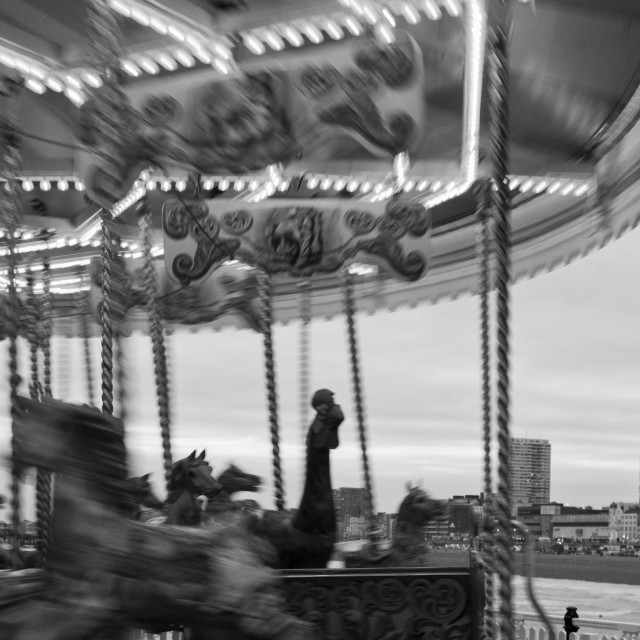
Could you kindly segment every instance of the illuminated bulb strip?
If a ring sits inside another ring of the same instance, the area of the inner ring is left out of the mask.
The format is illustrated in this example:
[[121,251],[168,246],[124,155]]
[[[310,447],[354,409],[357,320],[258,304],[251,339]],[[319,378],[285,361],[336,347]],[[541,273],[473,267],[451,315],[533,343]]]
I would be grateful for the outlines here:
[[128,74],[133,77],[137,77],[141,75],[141,70],[130,60],[126,59],[121,61],[121,66],[124,71]]
[[348,16],[344,18],[343,24],[353,36],[357,36],[361,35],[364,31],[362,26],[353,16]]
[[25,87],[31,91],[37,94],[41,95],[46,92],[47,88],[43,83],[38,80],[31,78],[27,78],[24,83]]
[[439,7],[434,0],[423,0],[423,9],[426,16],[431,20],[438,20],[442,18],[442,13]]
[[98,88],[102,86],[102,81],[98,73],[91,70],[83,70],[80,72],[85,82],[89,85],[94,88]]
[[250,51],[256,55],[262,55],[266,52],[266,48],[259,38],[253,33],[249,32],[242,36],[242,40],[246,48]]
[[147,73],[153,75],[157,74],[160,70],[158,64],[152,59],[148,56],[142,56],[136,60],[136,62],[140,68],[144,69]]
[[386,6],[382,8],[381,13],[382,17],[385,19],[388,24],[392,29],[396,27],[396,21],[392,14],[389,10],[390,9]]
[[195,60],[193,56],[189,52],[182,48],[177,47],[172,52],[174,57],[178,62],[184,66],[189,68],[195,66]]
[[321,32],[319,28],[309,21],[305,21],[300,24],[299,28],[302,33],[314,44],[319,44],[324,41],[324,37]]
[[273,50],[278,51],[282,51],[285,46],[283,39],[272,29],[265,29],[262,33],[262,38],[265,43],[269,45]]
[[579,186],[574,190],[573,194],[575,197],[579,197],[583,195],[589,191],[591,189],[592,185],[588,183],[583,183],[583,184]]
[[177,69],[178,65],[175,59],[165,52],[161,52],[157,54],[156,53],[155,58],[160,65],[169,71],[174,71]]
[[323,27],[326,32],[331,38],[335,40],[339,40],[344,37],[344,33],[335,20],[330,18],[324,21]]
[[442,5],[446,8],[447,12],[453,17],[459,17],[462,13],[462,8],[458,0],[441,0]]
[[480,114],[484,67],[484,57],[486,34],[486,16],[482,0],[467,0],[467,10],[464,17],[467,35],[467,45],[465,49],[465,68],[469,70],[465,77],[464,106],[464,121],[461,166],[462,174],[467,181],[472,181],[476,179],[478,172],[478,168],[480,141]]
[[280,32],[287,40],[291,45],[295,47],[299,47],[303,45],[304,41],[302,36],[296,28],[289,24],[286,24],[279,27]]
[[[162,35],[167,35],[188,48],[199,59],[206,58],[208,50],[214,53],[214,57],[219,57],[229,61],[233,59],[231,52],[226,40],[220,37],[217,33],[204,29],[199,25],[185,18],[178,13],[166,7],[158,8],[137,0],[109,0],[109,5],[117,12],[136,21],[146,27],[150,27]],[[230,64],[220,64],[216,66],[222,69],[230,69]],[[190,66],[188,62],[185,66]]]
[[460,184],[455,181],[448,183],[443,191],[427,198],[422,201],[423,206],[428,207],[432,207],[452,199],[453,198],[466,193],[473,183],[467,180],[463,180]]
[[401,7],[402,13],[408,23],[412,25],[418,24],[420,22],[421,18],[420,14],[414,6],[409,2],[404,2]]
[[388,45],[393,44],[396,40],[394,30],[387,24],[383,23],[379,23],[374,27],[374,31],[377,38],[382,44]]

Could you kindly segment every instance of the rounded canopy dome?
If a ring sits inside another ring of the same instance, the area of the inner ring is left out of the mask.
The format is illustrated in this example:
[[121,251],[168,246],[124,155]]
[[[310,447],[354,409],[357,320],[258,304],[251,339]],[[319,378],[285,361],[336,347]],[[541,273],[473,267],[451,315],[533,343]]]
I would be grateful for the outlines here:
[[[77,308],[77,290],[100,285],[87,267],[98,254],[99,208],[110,208],[131,287],[128,299],[132,327],[144,315],[135,305],[140,246],[135,201],[144,196],[152,211],[154,254],[163,295],[175,298],[163,309],[173,323],[218,327],[228,322],[255,327],[253,265],[272,271],[275,320],[284,321],[300,316],[301,281],[312,291],[312,314],[327,316],[341,311],[340,271],[349,267],[357,286],[359,308],[367,310],[452,298],[478,289],[478,268],[475,253],[478,186],[488,174],[491,145],[487,109],[486,35],[492,21],[482,0],[410,0],[377,4],[372,17],[359,1],[263,0],[107,0],[95,3],[78,0],[6,0],[0,7],[0,69],[4,78],[2,104],[5,131],[18,128],[22,162],[17,174],[21,206],[19,288],[24,288],[27,265],[36,269],[46,248],[52,264],[54,307],[62,317]],[[585,255],[637,225],[640,89],[640,7],[631,0],[538,0],[511,7],[508,152],[514,279],[530,277]],[[173,267],[177,258],[195,265],[212,246],[197,244],[196,210],[207,230],[218,225],[227,248],[187,283]],[[111,51],[122,94],[110,93],[113,81],[103,82],[98,39]],[[167,218],[180,209],[194,229],[181,244],[167,234]],[[118,173],[117,181],[105,182],[105,161]],[[107,19],[96,26],[96,6],[108,9]],[[73,322],[58,321],[56,331],[73,332]],[[15,95],[11,78],[20,77],[23,89]],[[103,125],[107,116],[118,123],[107,132]],[[276,254],[287,268],[273,267]]]

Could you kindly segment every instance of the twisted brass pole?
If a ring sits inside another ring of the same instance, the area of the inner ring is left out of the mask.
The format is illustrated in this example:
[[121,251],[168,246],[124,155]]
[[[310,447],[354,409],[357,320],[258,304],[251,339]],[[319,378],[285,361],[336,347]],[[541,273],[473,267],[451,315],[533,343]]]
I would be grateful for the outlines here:
[[510,309],[511,255],[510,195],[508,179],[508,159],[509,84],[508,69],[508,3],[503,0],[495,0],[488,38],[489,44],[489,92],[490,150],[493,184],[492,197],[495,220],[494,231],[496,266],[496,349],[497,374],[496,389],[498,453],[497,492],[495,499],[495,509],[498,528],[495,549],[495,567],[498,575],[500,603],[500,630],[501,640],[511,640],[514,636],[511,581],[514,567],[513,555],[509,538],[511,523],[511,504],[509,482],[510,469],[509,450],[510,424]]

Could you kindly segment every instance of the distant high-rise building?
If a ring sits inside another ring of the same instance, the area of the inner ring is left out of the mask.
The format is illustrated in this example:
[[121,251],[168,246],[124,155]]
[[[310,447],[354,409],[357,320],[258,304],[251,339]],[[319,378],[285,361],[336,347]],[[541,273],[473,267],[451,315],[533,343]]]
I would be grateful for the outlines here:
[[513,504],[545,504],[550,502],[550,470],[551,446],[548,440],[517,438],[510,438],[509,446],[510,464],[510,491]]
[[348,488],[342,487],[333,491],[333,497],[336,510],[338,535],[338,540],[353,539],[355,523],[361,519],[363,523],[366,516],[366,490],[363,488]]

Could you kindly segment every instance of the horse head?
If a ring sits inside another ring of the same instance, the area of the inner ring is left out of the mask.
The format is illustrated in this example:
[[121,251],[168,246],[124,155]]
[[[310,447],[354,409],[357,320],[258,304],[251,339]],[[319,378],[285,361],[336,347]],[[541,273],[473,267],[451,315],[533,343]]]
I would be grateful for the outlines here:
[[263,482],[261,477],[257,475],[246,473],[234,464],[232,464],[219,475],[217,479],[223,490],[229,494],[245,491],[250,492],[257,492],[260,488]]
[[169,482],[169,492],[186,491],[195,496],[200,495],[213,496],[217,494],[221,491],[221,486],[212,475],[212,468],[205,458],[205,449],[197,457],[195,449],[188,457],[178,461],[172,466]]
[[154,492],[149,479],[150,474],[148,473],[142,476],[128,478],[128,481],[131,492],[133,502],[137,505],[141,505],[151,509],[161,509],[164,505],[163,501],[158,498]]
[[308,436],[308,445],[316,449],[335,449],[339,446],[338,429],[345,418],[340,407],[334,400],[334,393],[327,389],[321,389],[315,392],[311,403],[317,414],[311,425]]
[[408,482],[406,486],[408,492],[401,504],[398,511],[398,523],[402,522],[408,524],[422,527],[431,521],[445,519],[448,514],[448,505],[446,501],[431,498],[427,492],[418,486],[411,486]]

